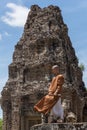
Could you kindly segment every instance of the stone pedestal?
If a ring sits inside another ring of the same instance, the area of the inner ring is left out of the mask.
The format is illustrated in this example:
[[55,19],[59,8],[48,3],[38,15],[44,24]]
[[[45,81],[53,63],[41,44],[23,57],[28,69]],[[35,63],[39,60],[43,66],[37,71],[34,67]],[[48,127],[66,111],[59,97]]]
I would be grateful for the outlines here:
[[64,124],[60,123],[62,124],[54,123],[50,123],[52,124],[42,124],[36,125],[30,128],[32,129],[29,130],[87,130],[87,123],[74,123],[76,124],[68,123],[62,123]]

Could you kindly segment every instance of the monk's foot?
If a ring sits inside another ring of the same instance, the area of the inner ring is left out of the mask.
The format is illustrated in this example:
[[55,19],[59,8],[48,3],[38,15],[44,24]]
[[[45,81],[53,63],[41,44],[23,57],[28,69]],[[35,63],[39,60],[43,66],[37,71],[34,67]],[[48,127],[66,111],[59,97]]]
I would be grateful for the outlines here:
[[57,123],[55,119],[53,119],[48,122],[49,123]]

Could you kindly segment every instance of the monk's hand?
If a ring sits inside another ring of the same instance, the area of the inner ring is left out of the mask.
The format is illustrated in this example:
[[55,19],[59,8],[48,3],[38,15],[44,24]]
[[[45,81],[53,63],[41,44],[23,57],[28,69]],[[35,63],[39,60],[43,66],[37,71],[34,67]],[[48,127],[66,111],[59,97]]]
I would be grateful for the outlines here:
[[49,96],[53,96],[52,92],[49,92],[48,94]]
[[55,96],[59,95],[55,92],[54,95]]
[[62,94],[54,93],[54,97],[55,99],[59,97],[61,97],[61,95]]

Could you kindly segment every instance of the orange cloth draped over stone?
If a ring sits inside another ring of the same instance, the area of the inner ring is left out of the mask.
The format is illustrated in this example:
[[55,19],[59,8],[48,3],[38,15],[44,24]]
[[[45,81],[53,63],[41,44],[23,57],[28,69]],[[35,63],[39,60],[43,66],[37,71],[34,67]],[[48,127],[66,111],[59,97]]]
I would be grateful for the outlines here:
[[[42,113],[47,114],[56,103],[57,102],[59,98],[58,94],[61,94],[62,86],[64,82],[64,77],[61,75],[57,75],[57,76],[53,78],[48,91],[48,94],[41,99],[34,107],[34,110],[39,112]],[[54,95],[54,94],[57,90],[57,95]]]

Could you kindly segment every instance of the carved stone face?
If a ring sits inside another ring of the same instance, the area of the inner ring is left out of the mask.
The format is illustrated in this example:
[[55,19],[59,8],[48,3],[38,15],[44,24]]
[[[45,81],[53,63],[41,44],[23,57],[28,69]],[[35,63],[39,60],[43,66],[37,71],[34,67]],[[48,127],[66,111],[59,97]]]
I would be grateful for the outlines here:
[[70,122],[75,123],[77,122],[77,118],[75,114],[73,112],[69,112],[66,118],[66,122]]

